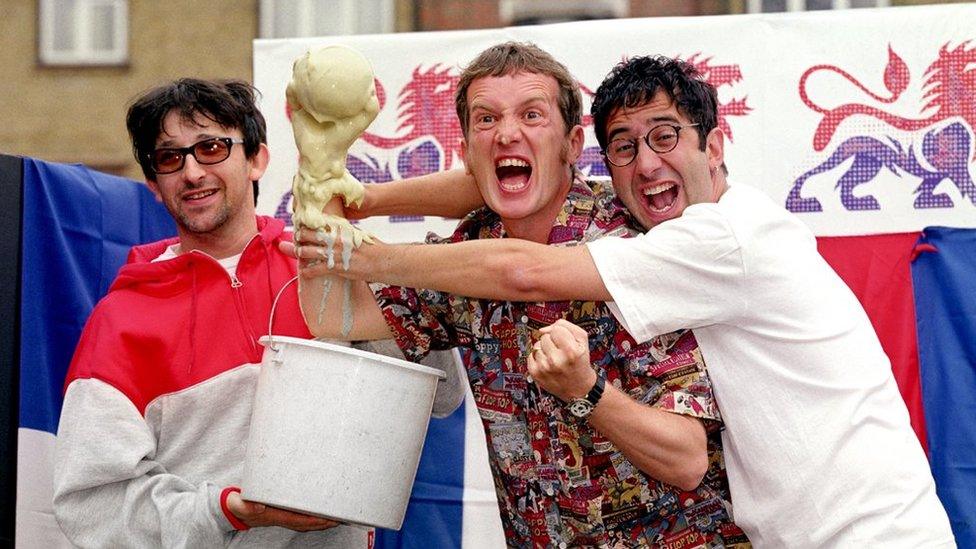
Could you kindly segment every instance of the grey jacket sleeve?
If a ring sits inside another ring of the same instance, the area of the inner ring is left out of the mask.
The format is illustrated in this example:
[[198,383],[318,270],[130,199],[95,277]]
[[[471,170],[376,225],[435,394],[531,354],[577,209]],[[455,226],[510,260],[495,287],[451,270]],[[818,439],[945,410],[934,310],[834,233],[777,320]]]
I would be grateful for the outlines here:
[[54,510],[57,521],[71,542],[81,547],[219,547],[228,544],[237,533],[220,508],[220,494],[223,488],[207,482],[195,485],[166,469],[155,460],[157,435],[129,399],[115,388],[98,380],[86,379],[73,381],[66,393],[56,443],[54,489]]

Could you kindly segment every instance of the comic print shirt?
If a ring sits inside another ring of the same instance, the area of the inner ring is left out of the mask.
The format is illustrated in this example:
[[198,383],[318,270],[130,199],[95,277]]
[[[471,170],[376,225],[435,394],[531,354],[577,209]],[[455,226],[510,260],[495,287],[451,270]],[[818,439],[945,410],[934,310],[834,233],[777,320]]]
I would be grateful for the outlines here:
[[[461,347],[470,384],[482,420],[507,543],[514,547],[730,547],[747,544],[745,536],[731,521],[719,430],[721,419],[695,338],[690,331],[670,333],[639,345],[626,333],[603,303],[579,302],[522,303],[471,299],[434,291],[373,284],[374,295],[406,358],[417,361],[431,350]],[[668,411],[702,418],[708,431],[709,469],[698,489],[686,492],[649,477],[632,465],[607,438],[567,412],[559,399],[541,389],[526,376],[526,358],[538,336],[537,330],[563,317],[588,331],[592,366],[608,381],[640,402]],[[606,187],[576,178],[549,235],[549,245],[575,245],[605,236],[635,235],[625,210]],[[428,238],[429,242],[456,242],[470,239],[506,237],[499,216],[486,208],[466,216],[450,239]]]

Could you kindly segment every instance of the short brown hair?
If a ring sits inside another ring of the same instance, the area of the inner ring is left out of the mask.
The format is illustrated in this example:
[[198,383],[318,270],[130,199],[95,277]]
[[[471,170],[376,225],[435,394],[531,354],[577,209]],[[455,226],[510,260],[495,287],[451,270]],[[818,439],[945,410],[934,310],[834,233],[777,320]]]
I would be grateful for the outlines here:
[[455,96],[456,109],[463,135],[467,135],[469,124],[469,110],[467,91],[474,80],[486,77],[498,77],[523,72],[553,76],[559,87],[558,105],[568,133],[574,126],[582,124],[582,99],[578,83],[566,67],[551,55],[534,44],[510,41],[490,47],[479,54],[461,73]]

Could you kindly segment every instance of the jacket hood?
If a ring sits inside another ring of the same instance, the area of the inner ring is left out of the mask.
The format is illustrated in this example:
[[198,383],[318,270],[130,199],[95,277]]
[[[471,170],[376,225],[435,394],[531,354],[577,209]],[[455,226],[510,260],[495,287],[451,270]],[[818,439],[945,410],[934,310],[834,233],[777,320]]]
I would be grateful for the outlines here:
[[[192,269],[194,265],[208,263],[219,269],[223,269],[214,258],[205,253],[196,251],[186,253],[165,261],[152,262],[170,246],[179,242],[178,236],[167,239],[133,247],[128,255],[126,264],[122,266],[116,279],[110,287],[109,292],[140,286],[139,291],[150,294],[165,295],[185,289],[187,278],[179,275]],[[284,232],[284,223],[280,220],[265,216],[256,216],[257,235],[247,243],[245,250],[258,245],[266,248],[277,247],[278,241],[291,239]]]

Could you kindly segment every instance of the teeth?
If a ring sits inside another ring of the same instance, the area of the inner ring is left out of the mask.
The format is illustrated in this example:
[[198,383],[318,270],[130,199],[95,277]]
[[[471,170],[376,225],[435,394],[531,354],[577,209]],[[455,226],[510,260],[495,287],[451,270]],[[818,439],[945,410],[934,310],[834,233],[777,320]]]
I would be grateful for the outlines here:
[[529,167],[529,164],[525,161],[519,159],[513,158],[506,158],[497,162],[496,165],[497,168],[506,167]]
[[521,190],[527,186],[527,182],[518,182],[514,184],[504,183],[506,182],[500,182],[500,186],[506,191],[511,192],[516,192]]
[[207,190],[185,195],[185,199],[191,200],[205,197],[216,192],[216,190]]
[[675,185],[672,183],[664,183],[659,185],[645,189],[642,193],[646,196],[650,196],[653,195],[658,194],[674,187]]

